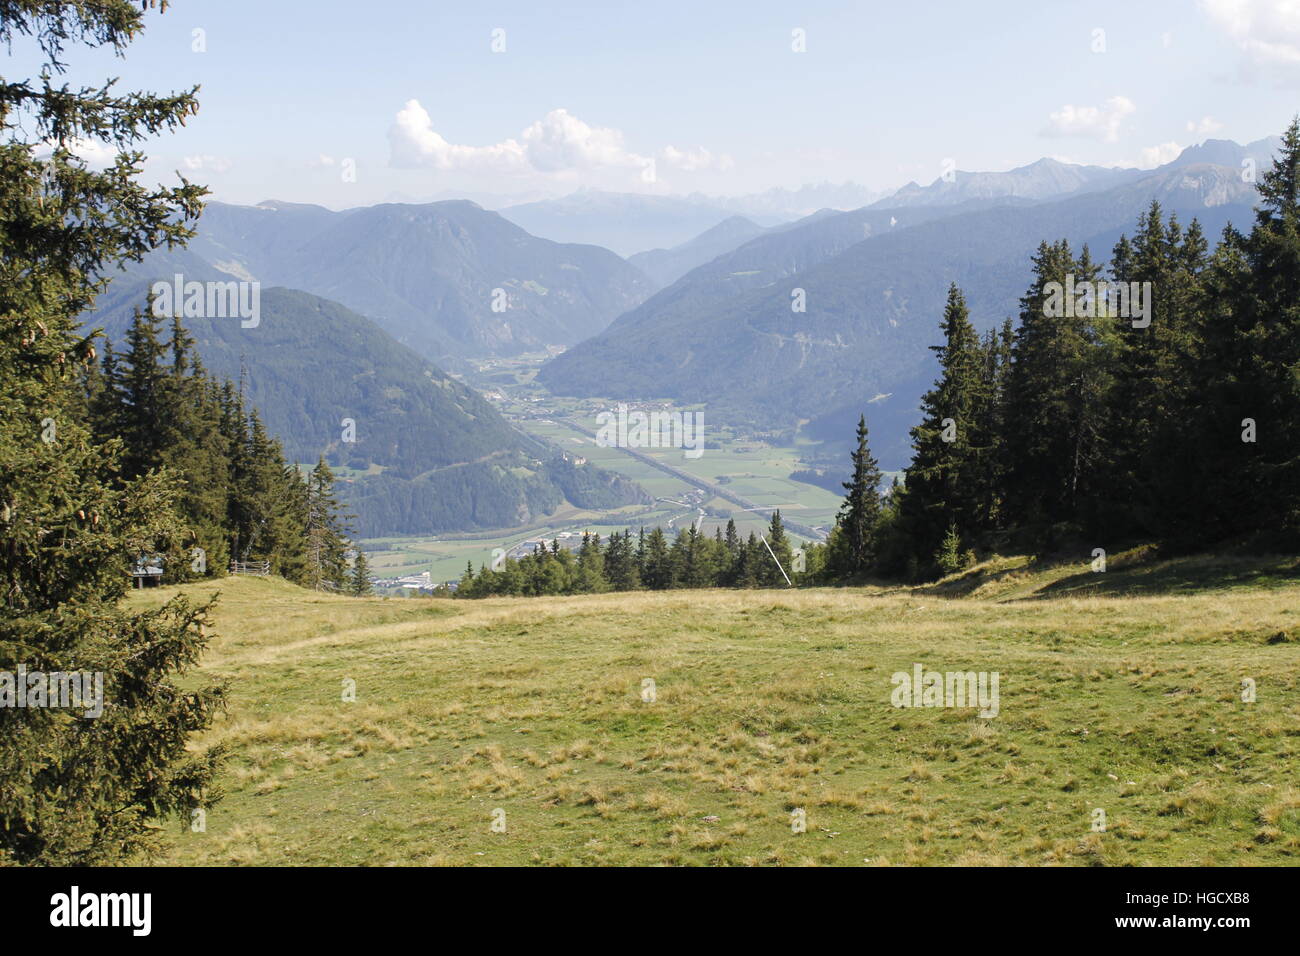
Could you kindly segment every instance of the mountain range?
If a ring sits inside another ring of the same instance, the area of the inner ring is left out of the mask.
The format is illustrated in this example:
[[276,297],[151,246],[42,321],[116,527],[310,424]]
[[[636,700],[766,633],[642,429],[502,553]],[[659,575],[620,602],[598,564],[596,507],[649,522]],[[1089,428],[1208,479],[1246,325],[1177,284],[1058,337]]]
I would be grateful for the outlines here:
[[[951,205],[972,200],[997,200],[1010,203],[1057,200],[1109,189],[1152,176],[1153,170],[1071,164],[1052,158],[1043,158],[1033,163],[1004,172],[970,172],[955,170],[946,178],[941,176],[925,187],[912,182],[872,205],[878,208],[901,208],[924,205]],[[1208,164],[1240,169],[1244,160],[1251,159],[1257,168],[1265,166],[1280,144],[1280,137],[1274,135],[1243,146],[1227,140],[1209,140],[1184,150],[1163,169]]]
[[[553,345],[570,345],[603,329],[613,318],[642,301],[653,290],[644,275],[607,249],[538,239],[498,214],[464,200],[415,205],[388,204],[333,212],[322,207],[272,202],[251,207],[209,202],[189,250],[212,266],[239,278],[300,289],[340,302],[372,319],[399,341],[439,364],[453,367],[466,357],[516,354]],[[156,262],[148,258],[135,273],[157,276]]]
[[732,250],[767,231],[764,227],[742,216],[732,216],[690,240],[668,249],[653,249],[630,256],[628,261],[653,280],[657,288],[667,286],[688,272]]
[[[1255,192],[1242,170],[1266,165],[1277,139],[1246,145],[1210,140],[1155,171],[1074,166],[1047,159],[1003,173],[963,173],[845,212],[826,207],[790,222],[741,216],[710,200],[589,193],[494,214],[466,200],[334,210],[269,201],[252,207],[210,203],[188,248],[156,252],[114,280],[87,322],[104,325],[116,340],[156,279],[257,280],[265,287],[260,325],[246,330],[234,319],[187,319],[208,368],[242,382],[271,430],[300,462],[326,453],[344,472],[348,499],[366,535],[516,526],[567,502],[586,508],[646,501],[641,488],[564,455],[513,429],[484,398],[443,371],[471,359],[560,345],[569,350],[542,367],[537,380],[556,393],[624,401],[655,398],[704,404],[715,417],[769,430],[802,428],[813,439],[844,440],[860,412],[869,410],[877,455],[889,470],[905,464],[918,398],[935,375],[931,355],[946,288],[954,280],[965,289],[975,324],[985,330],[1013,311],[1029,277],[1029,257],[1040,241],[1066,237],[1102,258],[1154,198],[1185,223],[1196,215],[1212,240],[1228,221],[1247,222]],[[565,217],[577,228],[604,228],[624,214],[629,237],[685,237],[622,259],[607,248],[537,238],[508,217]],[[343,418],[356,421],[356,443],[340,441]],[[809,197],[858,187],[810,187]]]
[[844,211],[860,208],[880,198],[884,194],[852,183],[836,184],[807,184],[797,189],[774,188],[758,193],[736,196],[713,196],[697,193],[681,196],[672,196],[581,190],[563,197],[510,205],[500,209],[502,215],[536,235],[559,241],[599,244],[633,260],[642,253],[672,249],[694,241],[727,221],[739,216],[763,227],[793,222],[823,210]]
[[1050,158],[1043,158],[1031,164],[1004,172],[968,172],[954,169],[947,179],[941,176],[924,188],[913,182],[873,204],[879,208],[900,208],[929,205],[949,205],[969,200],[984,199],[1038,201],[1104,189],[1147,176],[1142,170],[1069,164]]
[[[239,383],[270,433],[280,440],[290,460],[311,463],[324,454],[340,472],[340,497],[355,517],[354,528],[361,537],[482,530],[525,525],[567,502],[582,508],[608,509],[651,500],[637,485],[602,469],[576,460],[512,427],[483,397],[392,338],[369,319],[335,302],[291,288],[262,288],[257,324],[247,328],[237,317],[183,319],[207,371]],[[119,347],[136,308],[144,304],[149,281],[124,275],[114,281],[87,324],[100,326]],[[189,250],[162,254],[158,261],[198,282],[229,279]]]
[[[1029,257],[1040,242],[1065,237],[1105,258],[1121,233],[1130,231],[1153,199],[1186,224],[1195,215],[1212,242],[1228,221],[1249,222],[1255,193],[1238,164],[1174,163],[1139,176],[1118,170],[1108,188],[1087,188],[1107,178],[1093,170],[1058,177],[1050,164],[1014,171],[999,190],[990,190],[987,178],[956,180],[986,193],[980,197],[936,188],[941,200],[830,215],[757,238],[691,271],[615,321],[606,331],[559,356],[541,368],[538,380],[560,395],[605,396],[618,401],[655,398],[704,404],[717,416],[773,427],[803,426],[811,437],[847,437],[859,411],[872,410],[874,447],[885,468],[899,468],[907,458],[907,435],[920,396],[935,374],[931,354],[948,285],[955,281],[965,290],[976,327],[986,329],[1012,314],[1030,276]],[[1032,180],[1068,188],[1066,198],[1039,200],[1007,192]],[[807,311],[794,311],[796,297],[803,299]]]

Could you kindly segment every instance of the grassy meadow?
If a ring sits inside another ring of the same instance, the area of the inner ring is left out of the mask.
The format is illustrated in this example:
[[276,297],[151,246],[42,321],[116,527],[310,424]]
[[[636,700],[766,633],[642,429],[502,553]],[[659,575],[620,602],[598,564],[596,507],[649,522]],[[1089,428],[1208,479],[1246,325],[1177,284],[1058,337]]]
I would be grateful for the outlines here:
[[[162,833],[160,863],[216,865],[615,865],[1294,865],[1300,851],[1300,562],[1222,558],[1153,563],[1115,561],[1104,575],[1084,565],[1038,568],[1007,560],[930,587],[749,591],[693,591],[477,601],[352,599],[307,592],[278,580],[240,578],[185,590],[221,594],[204,671],[229,683],[230,710],[203,742],[227,747],[223,800],[207,814],[205,833],[172,822]],[[999,672],[1000,713],[984,720],[971,708],[894,708],[890,676],[919,662],[930,670]],[[140,605],[161,601],[176,588],[133,595]],[[356,702],[343,701],[343,681],[355,681]],[[654,701],[641,699],[644,679],[655,681]],[[793,832],[795,810],[804,810],[806,832]],[[1255,702],[1241,699],[1246,679],[1255,682]]]

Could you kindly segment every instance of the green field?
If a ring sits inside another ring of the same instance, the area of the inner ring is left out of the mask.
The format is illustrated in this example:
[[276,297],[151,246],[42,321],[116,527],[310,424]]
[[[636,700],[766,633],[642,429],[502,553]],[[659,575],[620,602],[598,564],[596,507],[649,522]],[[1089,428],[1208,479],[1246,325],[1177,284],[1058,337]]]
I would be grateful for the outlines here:
[[[527,528],[482,533],[474,536],[398,537],[367,539],[363,543],[373,576],[380,578],[396,577],[428,570],[434,583],[458,579],[469,560],[476,567],[490,564],[495,547],[508,550],[524,541],[539,538],[552,540],[565,531],[579,535],[585,530],[605,538],[612,532],[630,528],[662,526],[666,528],[675,527],[672,522],[686,513],[686,509],[661,503],[651,508],[634,508],[606,514],[566,508]],[[610,524],[610,520],[621,514],[629,515],[626,521]]]
[[[1115,558],[1106,574],[1004,561],[928,588],[696,591],[480,601],[351,599],[311,593],[269,578],[224,580],[205,670],[230,684],[230,712],[206,738],[229,749],[221,800],[199,834],[174,824],[162,834],[161,862],[180,864],[423,864],[1254,865],[1295,863],[1300,849],[1300,562],[1220,559],[1143,564]],[[973,708],[895,708],[890,676],[917,663],[932,670],[1000,673],[998,716],[982,719]],[[131,598],[149,605],[176,591],[165,589]],[[355,681],[356,702],[342,701],[343,681]],[[1256,701],[1242,701],[1244,680],[1254,681]],[[645,679],[656,684],[656,700],[641,699]],[[806,832],[793,832],[795,810],[805,813]],[[491,830],[497,810],[504,811],[505,833]]]
[[[550,539],[565,531],[579,534],[586,530],[606,537],[611,531],[661,526],[670,531],[695,520],[697,507],[680,503],[695,489],[692,485],[613,448],[603,448],[565,426],[546,422],[529,422],[529,430],[604,467],[637,481],[656,500],[652,506],[625,508],[615,512],[596,512],[567,506],[529,526],[471,535],[405,536],[365,539],[361,544],[377,577],[396,577],[430,569],[434,582],[458,578],[469,559],[477,566],[489,562],[494,548],[508,549],[525,539],[541,537]],[[710,451],[697,461],[684,461],[679,451],[654,451],[652,456],[712,482],[722,475],[730,479],[724,487],[765,507],[779,507],[786,518],[803,524],[827,526],[832,524],[841,499],[829,492],[785,477],[798,466],[793,450],[765,447]],[[724,517],[708,516],[701,527],[708,535],[732,517],[742,536],[766,530],[770,511],[746,511],[720,497],[707,497],[699,503]],[[807,540],[804,536],[790,532],[795,541]]]

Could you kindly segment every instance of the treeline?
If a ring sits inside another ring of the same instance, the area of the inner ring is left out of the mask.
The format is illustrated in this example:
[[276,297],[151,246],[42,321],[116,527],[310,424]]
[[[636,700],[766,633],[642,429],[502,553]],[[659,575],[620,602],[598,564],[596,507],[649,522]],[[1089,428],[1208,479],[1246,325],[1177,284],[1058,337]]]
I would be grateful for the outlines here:
[[357,563],[334,487],[335,479],[324,458],[306,475],[286,460],[279,441],[269,435],[256,408],[247,405],[242,390],[229,380],[219,381],[205,371],[179,318],[172,318],[167,339],[151,306],[136,314],[120,353],[105,339],[102,362],[84,365],[81,416],[99,444],[120,443],[119,477],[129,483],[152,473],[169,476],[174,484],[178,531],[151,543],[151,551],[164,556],[163,581],[177,582],[225,572],[230,562],[269,562],[271,571],[301,585],[321,590],[370,593],[363,556]]
[[903,480],[878,497],[879,477],[862,421],[846,503],[828,546],[828,572],[845,578],[870,573],[917,578],[958,571],[984,549],[1010,548],[1037,554],[1083,546],[1110,549],[1141,540],[1184,551],[1228,540],[1253,540],[1259,547],[1293,547],[1300,531],[1300,124],[1297,120],[1286,133],[1280,155],[1259,181],[1256,221],[1248,234],[1228,226],[1212,254],[1196,220],[1185,228],[1153,202],[1131,237],[1120,237],[1105,268],[1085,247],[1076,254],[1065,240],[1041,245],[1033,259],[1033,280],[1020,302],[1019,321],[980,337],[972,327],[961,290],[951,288],[936,347],[942,375],[923,399],[922,421],[911,433],[914,455]]
[[482,565],[477,573],[470,562],[455,591],[458,597],[531,596],[598,593],[616,591],[727,587],[744,588],[787,586],[786,575],[794,582],[813,579],[824,555],[821,546],[811,546],[796,555],[785,532],[779,510],[774,512],[762,538],[753,532],[742,540],[733,521],[729,520],[725,530],[716,527],[713,537],[702,533],[693,525],[679,530],[671,541],[661,528],[641,529],[634,538],[630,530],[612,533],[603,543],[598,534],[584,534],[581,545],[573,551],[560,546],[558,540],[518,559],[506,558],[496,570]]

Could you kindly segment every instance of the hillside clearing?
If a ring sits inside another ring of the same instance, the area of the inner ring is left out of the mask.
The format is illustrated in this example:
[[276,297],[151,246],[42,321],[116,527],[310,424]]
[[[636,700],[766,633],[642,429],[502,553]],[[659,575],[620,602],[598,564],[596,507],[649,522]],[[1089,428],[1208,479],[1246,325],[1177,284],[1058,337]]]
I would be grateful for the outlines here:
[[[477,601],[350,599],[310,593],[276,580],[224,579],[206,670],[229,681],[230,711],[208,738],[229,748],[224,800],[208,813],[205,833],[169,825],[160,862],[179,864],[726,864],[1256,865],[1293,863],[1300,848],[1300,704],[1300,591],[1295,562],[1206,564],[1195,560],[1091,576],[1123,596],[1069,596],[1086,566],[1021,572],[957,601],[931,589],[823,589],[792,591],[685,591]],[[895,708],[890,675],[918,664],[935,671],[999,672],[998,716],[982,720],[973,708]],[[806,813],[806,833],[792,833],[792,810]],[[356,702],[342,701],[343,681],[355,681]],[[1177,593],[1140,593],[1162,580]],[[1246,679],[1257,689],[1254,704],[1241,699]],[[491,830],[497,809],[504,810],[505,833]],[[152,604],[176,588],[135,596]],[[654,681],[654,701],[641,699],[645,679]],[[1105,812],[1105,832],[1093,832],[1097,809]],[[1221,575],[1232,583],[1208,590],[1203,584]]]

